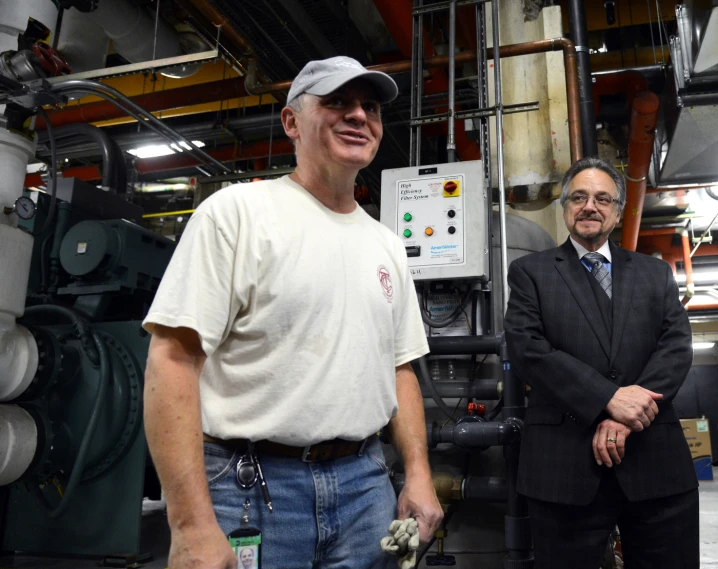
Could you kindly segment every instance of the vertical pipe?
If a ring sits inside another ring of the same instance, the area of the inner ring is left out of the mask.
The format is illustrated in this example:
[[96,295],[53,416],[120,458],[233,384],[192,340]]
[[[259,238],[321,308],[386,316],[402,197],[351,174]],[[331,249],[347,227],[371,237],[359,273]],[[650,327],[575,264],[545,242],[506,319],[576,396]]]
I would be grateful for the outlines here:
[[449,5],[449,55],[448,102],[449,106],[448,111],[449,116],[448,125],[447,152],[447,160],[449,163],[456,162],[455,125],[455,62],[456,40],[456,0],[450,0]]
[[[417,37],[416,35],[418,57],[417,66],[417,83],[416,87],[417,107],[417,116],[422,116],[422,108],[423,88],[424,80],[423,76],[424,64],[423,19],[423,15],[419,15],[417,21]],[[422,126],[416,126],[416,133],[417,141],[415,151],[416,149],[415,165],[418,166],[421,164],[421,145],[422,138],[421,134],[422,130]],[[423,6],[423,0],[418,0],[418,7]]]
[[[493,260],[494,256],[493,249],[493,198],[491,188],[491,162],[489,117],[478,118],[479,124],[480,150],[484,168],[484,184],[487,231],[488,253],[488,266],[493,270]],[[478,3],[475,8],[477,53],[476,57],[478,82],[477,86],[478,108],[483,109],[488,107],[488,62],[486,28],[486,12],[484,3]],[[493,334],[495,329],[494,316],[494,305],[491,290],[484,292],[484,333]]]
[[[508,554],[504,561],[504,568],[532,567],[530,530],[527,501],[525,497],[519,494],[517,490],[519,447],[519,442],[504,446],[504,456],[506,463],[507,497],[507,514],[505,520],[505,540]],[[502,346],[503,379],[504,391],[504,421],[509,422],[513,420],[522,419],[525,413],[525,387],[522,381],[512,373],[505,342]]]
[[574,41],[578,64],[581,126],[583,149],[583,156],[594,156],[598,155],[596,135],[596,124],[592,88],[592,82],[584,0],[568,0],[569,29]]
[[[505,313],[508,301],[509,291],[507,278],[508,264],[506,228],[505,190],[504,179],[503,125],[502,97],[501,86],[501,64],[500,57],[494,57],[494,63],[496,136],[499,197],[500,232],[502,291],[502,314]],[[494,53],[499,53],[500,40],[499,21],[499,2],[495,0],[492,3],[492,28]]]
[[659,103],[657,94],[647,91],[638,94],[634,100],[629,130],[628,163],[626,174],[626,203],[623,216],[623,225],[621,239],[621,246],[625,249],[632,251],[636,249],[646,189],[646,181],[652,156]]
[[[418,57],[419,55],[417,43],[417,21],[420,16],[412,14],[412,55],[411,78],[410,109],[410,119],[417,117],[417,99],[416,99],[419,80],[417,77],[418,71]],[[414,127],[410,126],[410,147],[409,152],[410,166],[416,166],[416,146],[421,143],[418,139],[418,127]]]
[[684,268],[686,276],[686,293],[682,300],[682,304],[685,306],[694,295],[695,291],[692,269],[691,249],[690,246],[688,231],[684,230],[681,233],[682,248],[683,256]]

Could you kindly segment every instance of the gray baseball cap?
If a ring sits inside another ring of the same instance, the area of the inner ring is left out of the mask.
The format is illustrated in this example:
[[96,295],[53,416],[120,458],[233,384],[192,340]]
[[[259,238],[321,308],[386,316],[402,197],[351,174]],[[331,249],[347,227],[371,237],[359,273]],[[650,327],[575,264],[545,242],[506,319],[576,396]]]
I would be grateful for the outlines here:
[[328,95],[350,81],[358,78],[362,78],[371,84],[375,90],[379,103],[387,103],[395,99],[398,93],[397,85],[390,76],[382,72],[368,70],[354,59],[343,56],[339,56],[321,60],[311,61],[307,63],[294,80],[288,94],[287,105],[304,93],[320,96]]

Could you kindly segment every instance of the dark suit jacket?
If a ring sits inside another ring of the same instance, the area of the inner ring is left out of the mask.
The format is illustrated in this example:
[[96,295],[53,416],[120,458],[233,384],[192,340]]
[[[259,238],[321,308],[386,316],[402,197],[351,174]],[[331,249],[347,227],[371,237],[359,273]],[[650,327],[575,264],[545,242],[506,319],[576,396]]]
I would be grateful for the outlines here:
[[632,501],[678,494],[698,486],[689,450],[672,402],[692,363],[692,338],[688,317],[678,298],[678,289],[669,265],[656,258],[619,249],[612,245],[612,334],[608,336],[590,281],[569,239],[560,247],[522,257],[512,263],[508,275],[511,293],[504,325],[510,360],[515,374],[531,386],[521,446],[518,491],[530,497],[551,502],[578,505],[591,503],[606,467],[597,465],[592,452],[592,440],[598,423],[608,417],[604,409],[619,387],[637,384],[664,395],[658,417],[648,428],[628,436],[624,461],[613,469],[625,494]]

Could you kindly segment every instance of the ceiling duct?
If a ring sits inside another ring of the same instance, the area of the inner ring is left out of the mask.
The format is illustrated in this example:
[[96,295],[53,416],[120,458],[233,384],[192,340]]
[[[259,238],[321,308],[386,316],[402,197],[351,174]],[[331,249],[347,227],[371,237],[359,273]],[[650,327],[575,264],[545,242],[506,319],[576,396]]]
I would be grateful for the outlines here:
[[715,0],[693,0],[676,6],[678,35],[670,38],[674,88],[666,90],[667,94],[664,98],[664,118],[657,137],[657,147],[654,161],[658,173],[656,183],[662,185],[678,184],[715,183],[718,179],[718,112],[715,107],[718,103],[718,7]]

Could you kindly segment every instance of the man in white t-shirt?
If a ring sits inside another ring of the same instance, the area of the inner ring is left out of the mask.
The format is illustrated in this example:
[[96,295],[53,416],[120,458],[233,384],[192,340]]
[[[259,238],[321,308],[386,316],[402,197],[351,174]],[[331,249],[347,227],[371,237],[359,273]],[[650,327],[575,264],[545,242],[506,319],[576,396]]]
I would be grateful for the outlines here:
[[[225,536],[242,525],[242,516],[249,513],[249,525],[261,531],[260,564],[266,568],[367,569],[394,566],[397,560],[382,553],[379,543],[394,518],[416,517],[422,541],[428,541],[442,519],[428,464],[423,400],[410,362],[429,352],[404,248],[396,236],[371,218],[354,201],[354,184],[358,171],[372,162],[382,137],[381,106],[397,97],[396,83],[386,74],[368,71],[352,58],[337,57],[308,63],[294,81],[281,116],[286,133],[296,144],[297,169],[282,179],[230,186],[210,197],[195,212],[172,259],[144,325],[152,334],[145,385],[145,423],[149,446],[164,490],[172,536],[169,569],[234,569],[238,564]],[[404,464],[407,479],[396,504],[377,432],[385,426]]]

